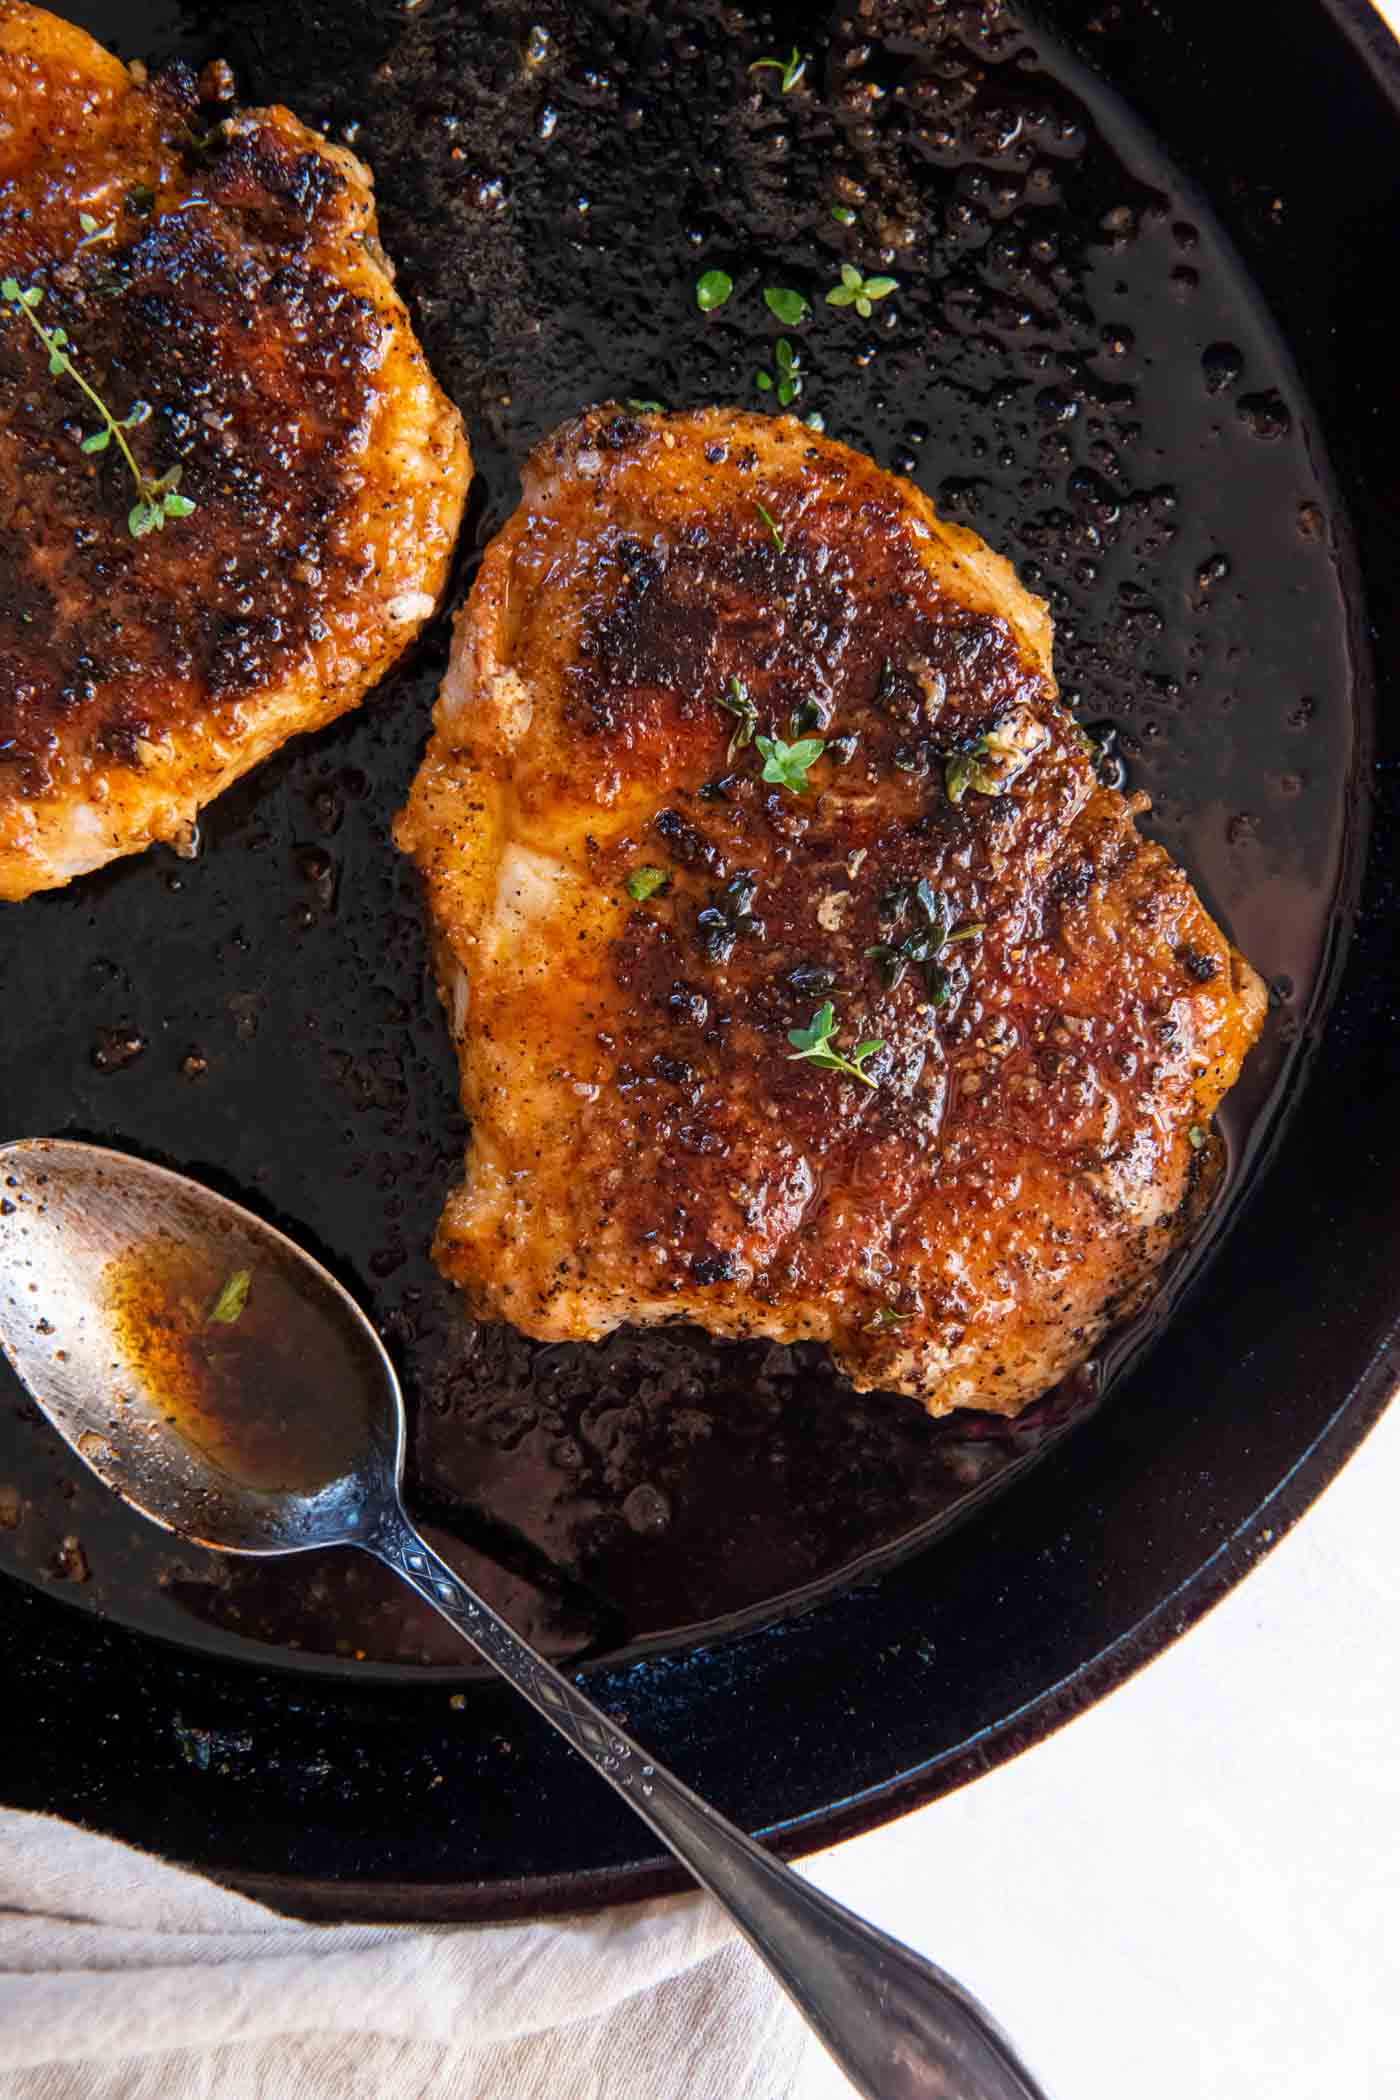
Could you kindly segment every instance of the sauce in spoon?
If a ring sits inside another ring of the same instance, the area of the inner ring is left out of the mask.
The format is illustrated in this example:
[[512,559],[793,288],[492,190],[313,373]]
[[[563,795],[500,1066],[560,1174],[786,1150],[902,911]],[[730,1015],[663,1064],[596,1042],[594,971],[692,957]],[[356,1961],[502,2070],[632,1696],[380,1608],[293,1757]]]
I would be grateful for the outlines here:
[[159,1234],[137,1242],[105,1271],[109,1318],[123,1361],[170,1424],[211,1463],[237,1484],[265,1492],[313,1493],[351,1470],[365,1442],[364,1364],[267,1248],[216,1247]]

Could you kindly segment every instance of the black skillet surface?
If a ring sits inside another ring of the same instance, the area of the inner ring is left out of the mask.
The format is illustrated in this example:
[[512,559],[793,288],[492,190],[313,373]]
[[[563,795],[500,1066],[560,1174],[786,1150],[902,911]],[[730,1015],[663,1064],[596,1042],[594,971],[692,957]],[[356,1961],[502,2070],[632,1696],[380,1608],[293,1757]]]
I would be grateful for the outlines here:
[[[1153,822],[1276,989],[1269,1031],[1230,1110],[1235,1186],[1206,1263],[1163,1333],[1126,1339],[1104,1408],[1087,1381],[1009,1435],[846,1390],[809,1352],[716,1349],[680,1333],[542,1352],[499,1330],[470,1334],[420,1252],[463,1140],[412,887],[385,838],[420,747],[442,636],[355,720],[276,761],[210,812],[198,861],[152,855],[0,917],[0,1099],[5,1130],[82,1132],[201,1172],[307,1240],[362,1295],[392,1343],[416,1409],[415,1501],[516,1618],[561,1652],[604,1651],[594,1691],[730,1813],[799,1850],[913,1805],[1044,1732],[1149,1655],[1245,1569],[1343,1459],[1394,1382],[1397,1274],[1393,715],[1379,764],[1366,743],[1366,570],[1382,675],[1398,649],[1392,360],[1381,290],[1399,226],[1395,62],[1320,6],[1292,10],[1286,42],[1270,8],[1053,6],[1026,22],[985,6],[861,5],[847,18],[685,5],[356,7],[242,0],[224,8],[73,7],[128,55],[228,56],[247,100],[280,99],[362,150],[378,172],[383,223],[436,367],[466,412],[479,464],[466,559],[510,509],[524,447],[587,398],[750,401],[776,335],[760,287],[797,285],[817,301],[800,343],[809,406],[1013,555],[1055,608],[1062,684],[1157,806]],[[281,1582],[186,1553],[114,1515],[6,1388],[0,1434],[0,1652],[10,1692],[0,1791],[184,1856],[304,1912],[463,1917],[609,1900],[665,1881],[644,1834],[506,1694],[448,1667],[450,1651],[347,1555],[279,1602]],[[820,303],[844,258],[901,279],[871,325]],[[746,65],[797,37],[815,56],[793,95]],[[714,265],[736,278],[731,306],[704,320],[690,289]],[[1103,84],[1106,76],[1168,144],[1174,164]]]

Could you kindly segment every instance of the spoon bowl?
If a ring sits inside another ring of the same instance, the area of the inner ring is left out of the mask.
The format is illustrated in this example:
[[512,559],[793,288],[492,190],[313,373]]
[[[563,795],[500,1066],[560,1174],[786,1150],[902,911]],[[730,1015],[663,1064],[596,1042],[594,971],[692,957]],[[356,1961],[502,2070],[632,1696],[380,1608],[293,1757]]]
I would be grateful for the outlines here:
[[405,1411],[396,1374],[366,1317],[331,1275],[284,1234],[192,1180],[135,1158],[75,1141],[31,1139],[0,1146],[0,1344],[29,1392],[81,1459],[126,1502],[179,1536],[228,1552],[271,1555],[347,1543],[377,1556],[454,1626],[633,1808],[724,1907],[868,2100],[1044,2100],[991,2017],[951,1977],[814,1889],[693,1793],[522,1639],[416,1532],[400,1500]]
[[[242,1554],[274,1555],[363,1541],[398,1498],[405,1421],[396,1375],[377,1335],[354,1300],[326,1269],[276,1228],[182,1175],[125,1154],[71,1141],[28,1139],[0,1146],[0,1347],[59,1433],[109,1488],[156,1523],[199,1545]],[[216,1369],[228,1350],[239,1352],[226,1371],[254,1385],[233,1427]],[[234,1321],[212,1317],[220,1279],[249,1278],[246,1305]],[[253,1322],[277,1322],[251,1350]],[[190,1297],[201,1270],[216,1286]],[[179,1320],[181,1297],[193,1306],[190,1318]]]

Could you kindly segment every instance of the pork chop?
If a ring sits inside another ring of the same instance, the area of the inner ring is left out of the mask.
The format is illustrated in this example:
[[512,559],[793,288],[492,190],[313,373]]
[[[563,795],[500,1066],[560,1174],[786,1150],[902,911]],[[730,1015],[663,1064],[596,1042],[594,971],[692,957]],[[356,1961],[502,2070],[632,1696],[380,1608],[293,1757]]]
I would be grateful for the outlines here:
[[1056,696],[1048,612],[974,534],[941,521],[918,489],[794,421],[718,410],[666,416],[602,409],[559,431],[527,463],[522,504],[490,548],[460,620],[429,749],[396,835],[421,868],[473,1136],[465,1180],[446,1205],[434,1251],[476,1310],[545,1339],[595,1338],[624,1322],[696,1321],[716,1335],[823,1340],[857,1387],[904,1390],[937,1414],[964,1405],[1012,1414],[1086,1357],[1111,1323],[1140,1301],[1198,1209],[1220,1150],[1209,1121],[1262,1023],[1264,991],[1165,852],[1134,827],[1147,802],[1099,784],[1093,748]]
[[[447,570],[471,465],[459,418],[431,377],[379,246],[369,170],[279,108],[243,112],[205,135],[193,76],[177,67],[148,83],[79,29],[28,5],[0,0],[0,336],[0,899],[19,899],[158,840],[187,839],[198,808],[297,732],[319,727],[359,703],[431,615]],[[119,421],[143,478],[167,483],[158,529],[131,530],[136,486],[110,430],[102,450],[100,416],[69,372],[51,370],[40,322]]]

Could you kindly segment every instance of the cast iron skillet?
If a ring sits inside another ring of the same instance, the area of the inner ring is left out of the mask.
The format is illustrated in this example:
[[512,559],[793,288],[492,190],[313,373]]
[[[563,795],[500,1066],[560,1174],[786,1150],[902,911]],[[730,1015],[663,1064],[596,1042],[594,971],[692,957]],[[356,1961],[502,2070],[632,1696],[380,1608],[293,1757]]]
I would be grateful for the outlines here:
[[[403,1368],[419,1419],[415,1498],[504,1603],[559,1651],[597,1656],[594,1691],[728,1813],[797,1852],[901,1813],[1041,1737],[1159,1649],[1246,1571],[1344,1461],[1394,1386],[1399,1305],[1393,716],[1370,714],[1400,651],[1389,275],[1400,227],[1400,68],[1365,5],[1238,6],[1049,4],[1023,16],[919,0],[836,12],[569,5],[89,5],[70,10],[132,55],[230,58],[248,101],[278,98],[358,145],[378,171],[384,226],[435,365],[466,410],[480,467],[462,567],[513,503],[513,469],[530,441],[589,397],[750,400],[775,339],[758,290],[796,284],[820,303],[801,340],[809,405],[1011,553],[1055,609],[1061,682],[1156,808],[1153,822],[1274,986],[1270,1029],[1229,1112],[1234,1184],[1215,1233],[1156,1321],[1008,1437],[846,1391],[806,1352],[714,1350],[692,1336],[625,1338],[601,1351],[537,1351],[501,1331],[470,1334],[420,1252],[463,1139],[411,881],[385,844],[443,656],[440,634],[358,719],[283,755],[211,812],[198,862],[152,855],[0,917],[0,1123],[96,1136],[204,1173],[307,1239],[370,1304]],[[70,1470],[6,1387],[0,1435],[4,1798],[130,1836],[310,1916],[488,1917],[607,1902],[675,1885],[645,1835],[501,1689],[463,1678],[375,1592],[320,1575],[289,1609],[122,1524]],[[883,239],[902,288],[868,329],[819,305],[844,256],[872,266]],[[812,53],[809,96],[745,66],[797,40]],[[736,277],[732,307],[702,323],[691,286],[716,264]]]

